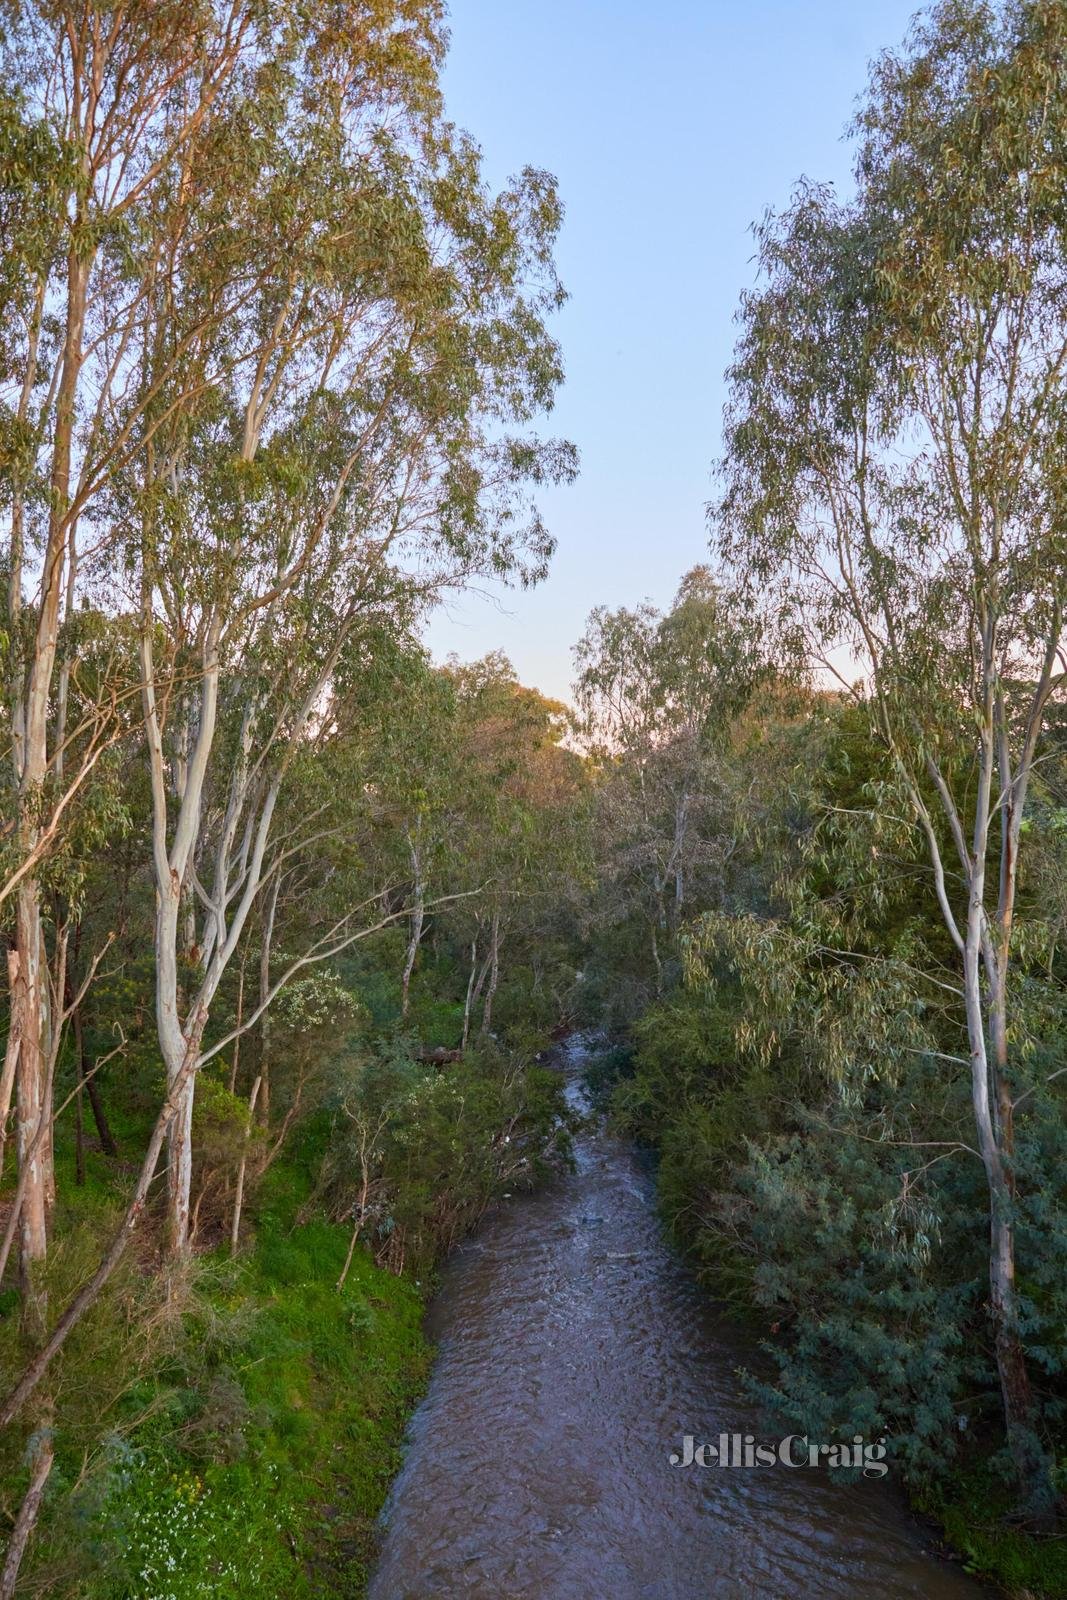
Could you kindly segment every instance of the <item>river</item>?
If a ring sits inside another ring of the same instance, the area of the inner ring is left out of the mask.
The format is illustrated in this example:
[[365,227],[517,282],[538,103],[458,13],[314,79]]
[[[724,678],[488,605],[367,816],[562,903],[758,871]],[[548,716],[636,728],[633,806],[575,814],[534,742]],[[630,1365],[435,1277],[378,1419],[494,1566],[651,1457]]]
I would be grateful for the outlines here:
[[[761,1597],[975,1600],[983,1590],[935,1552],[887,1479],[833,1482],[823,1467],[671,1465],[686,1436],[714,1445],[722,1433],[763,1437],[756,1407],[741,1393],[736,1370],[755,1361],[751,1338],[718,1316],[660,1231],[651,1180],[632,1147],[601,1129],[576,1140],[576,1171],[535,1194],[504,1201],[447,1264],[428,1322],[440,1350],[427,1394],[412,1420],[405,1462],[386,1507],[382,1553],[370,1587],[370,1600],[734,1600]],[[582,1106],[582,1040],[573,1038],[560,1052],[573,1102]]]

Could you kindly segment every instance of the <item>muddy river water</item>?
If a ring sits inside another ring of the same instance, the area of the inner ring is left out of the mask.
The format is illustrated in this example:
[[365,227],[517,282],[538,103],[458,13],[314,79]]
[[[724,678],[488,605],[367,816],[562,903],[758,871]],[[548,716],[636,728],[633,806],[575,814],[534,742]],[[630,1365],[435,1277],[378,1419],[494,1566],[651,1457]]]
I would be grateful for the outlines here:
[[[686,1455],[683,1439],[715,1445],[722,1433],[766,1439],[756,1407],[741,1391],[736,1370],[755,1360],[750,1337],[718,1316],[660,1232],[650,1178],[630,1146],[601,1130],[578,1139],[577,1171],[537,1194],[505,1200],[449,1263],[429,1318],[439,1354],[429,1390],[411,1425],[408,1454],[386,1509],[383,1546],[370,1600],[733,1600],[742,1597],[923,1597],[927,1600],[973,1600],[983,1592],[957,1568],[940,1559],[887,1480],[834,1483],[822,1467],[672,1465],[670,1456]],[[574,1039],[561,1051],[571,1096],[581,1105],[582,1040]]]

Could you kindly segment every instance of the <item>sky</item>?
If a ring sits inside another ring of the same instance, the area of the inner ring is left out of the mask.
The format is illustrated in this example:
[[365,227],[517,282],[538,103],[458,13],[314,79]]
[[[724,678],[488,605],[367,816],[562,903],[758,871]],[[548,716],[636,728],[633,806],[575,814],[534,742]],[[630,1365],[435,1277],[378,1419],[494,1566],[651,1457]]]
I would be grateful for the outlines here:
[[431,619],[427,638],[434,655],[472,659],[503,648],[524,682],[558,698],[570,699],[571,651],[594,605],[669,604],[684,571],[708,558],[705,510],[721,440],[721,420],[739,296],[753,280],[751,224],[769,207],[782,207],[802,175],[849,190],[852,154],[844,135],[874,56],[903,39],[916,0],[639,0],[451,0],[451,46],[444,83],[449,115],[482,144],[487,180],[498,186],[528,163],[555,173],[566,212],[556,260],[570,300],[552,324],[563,350],[567,379],[542,431],[573,440],[582,460],[578,482],[542,495],[546,522],[559,543],[548,579],[530,591],[489,588],[454,598]]

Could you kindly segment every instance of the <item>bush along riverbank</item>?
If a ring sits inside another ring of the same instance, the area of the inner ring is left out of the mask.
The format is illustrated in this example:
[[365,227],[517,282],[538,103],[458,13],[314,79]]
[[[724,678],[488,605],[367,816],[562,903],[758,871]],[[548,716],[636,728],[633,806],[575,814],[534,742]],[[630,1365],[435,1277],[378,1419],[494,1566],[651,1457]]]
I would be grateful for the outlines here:
[[[308,1172],[287,1160],[272,1172],[261,1215],[277,1232],[263,1230],[235,1261],[222,1251],[203,1254],[174,1276],[162,1296],[134,1262],[101,1306],[89,1337],[66,1352],[62,1375],[64,1422],[25,1580],[37,1591],[105,1600],[209,1597],[238,1600],[252,1593],[300,1596],[359,1593],[373,1552],[374,1523],[396,1464],[405,1421],[425,1378],[430,1356],[421,1332],[423,1303],[419,1285],[375,1265],[365,1249],[355,1252],[342,1292],[337,1287],[348,1247],[349,1229],[321,1218],[298,1222],[295,1207],[308,1191]],[[97,1171],[86,1186],[82,1216],[65,1220],[91,1240],[108,1214],[108,1175]],[[9,1505],[17,1505],[26,1469],[5,1460],[4,1481]],[[7,1357],[18,1334],[10,1324],[2,1329]]]
[[[498,1194],[532,1186],[568,1156],[568,1125],[559,1077],[539,1066],[575,974],[574,909],[568,897],[586,787],[581,757],[564,747],[561,708],[519,684],[504,657],[438,669],[389,608],[367,624],[323,691],[314,748],[296,741],[277,795],[227,798],[241,727],[239,686],[199,819],[208,829],[183,897],[182,948],[173,966],[158,958],[157,895],[144,868],[153,812],[140,749],[124,749],[76,859],[65,857],[44,911],[49,952],[48,1109],[32,1148],[23,1122],[0,1115],[0,1453],[0,1593],[128,1600],[359,1594],[372,1553],[374,1527],[429,1360],[420,1321],[435,1267]],[[256,830],[245,805],[265,804],[276,833],[255,894],[249,855],[225,864],[238,814],[246,849]],[[191,1078],[162,1047],[178,1014]],[[232,913],[237,881],[245,882],[243,943]],[[209,858],[220,873],[215,901],[203,878]],[[20,1043],[12,1010],[7,1066]]]
[[[27,1592],[110,1600],[245,1600],[250,1593],[299,1599],[362,1594],[374,1556],[377,1518],[398,1465],[406,1422],[424,1386],[432,1358],[421,1325],[437,1262],[475,1223],[496,1195],[532,1186],[569,1159],[569,1131],[560,1078],[533,1059],[548,1034],[532,1032],[520,984],[506,998],[503,1021],[526,1039],[523,1050],[485,1038],[459,1052],[463,996],[449,997],[450,963],[430,963],[413,988],[409,1023],[400,1031],[397,988],[372,961],[334,974],[327,984],[331,1019],[312,1030],[319,1064],[273,1161],[265,1129],[236,1114],[223,1069],[203,1079],[195,1250],[186,1262],[157,1271],[166,1240],[156,1213],[96,1307],[91,1325],[67,1342],[49,1393],[62,1399],[62,1423],[37,1412],[52,1432],[54,1460],[21,1581]],[[46,1293],[61,1302],[83,1278],[119,1214],[129,1175],[120,1152],[140,1136],[140,1103],[109,1088],[108,1109],[116,1156],[85,1136],[76,1150],[68,1129],[56,1144],[65,1248],[50,1264]],[[33,1436],[3,1459],[4,1507],[12,1521],[29,1482]],[[26,1346],[15,1292],[0,1301],[0,1347],[5,1371],[15,1370]],[[294,1060],[278,1056],[278,1130],[293,1105]],[[238,1249],[231,1242],[237,1166],[247,1164]],[[312,996],[299,997],[305,1023]]]
[[[670,611],[595,611],[578,650],[578,700],[601,763],[593,834],[598,870],[586,917],[578,1018],[624,1042],[610,1104],[623,1128],[656,1150],[662,1212],[713,1295],[753,1322],[768,1358],[750,1384],[775,1428],[825,1441],[888,1437],[894,1475],[941,1524],[969,1564],[1017,1593],[1058,1597],[1067,1592],[1067,1040],[1064,843],[1067,753],[1060,710],[1041,707],[1026,673],[975,698],[971,635],[938,659],[948,677],[924,676],[933,661],[914,636],[886,679],[865,680],[854,693],[813,684],[805,663],[789,668],[789,631],[765,654],[771,617],[755,624],[743,596],[705,568],[687,574]],[[844,246],[832,228],[813,246],[803,206],[767,242],[768,287],[746,301],[735,393],[739,452],[761,439],[766,468],[780,461],[767,387],[793,336],[782,308],[808,296],[807,267]],[[989,765],[996,745],[1002,767],[1042,751],[1018,837],[1005,833],[1006,796]],[[812,350],[815,336],[776,377],[789,417]],[[931,589],[909,594],[906,614],[917,618],[960,574],[936,563]],[[878,604],[895,554],[856,554]],[[763,573],[755,530],[763,500],[742,529],[755,586]],[[735,516],[755,490],[736,461]],[[786,522],[808,484],[780,485]],[[809,447],[798,440],[788,464],[801,475]],[[1029,714],[1032,740],[1020,756],[1019,729]],[[875,91],[871,126],[890,113]],[[934,81],[924,58],[909,83]],[[957,43],[931,35],[951,58]]]
[[[786,1131],[775,1125],[784,1082],[761,1067],[745,1072],[725,1042],[734,1038],[727,1017],[682,991],[656,1007],[588,1063],[589,1093],[618,1129],[639,1141],[654,1162],[659,1205],[664,1225],[708,1294],[749,1330],[767,1357],[742,1379],[772,1426],[822,1439],[888,1436],[891,1470],[914,1510],[963,1566],[1017,1600],[1067,1597],[1067,1541],[1036,1529],[1015,1513],[1012,1479],[992,1400],[976,1386],[989,1380],[985,1351],[968,1352],[943,1318],[964,1303],[967,1262],[924,1247],[919,1271],[913,1275],[880,1234],[886,1192],[863,1144],[842,1134],[831,1180],[812,1176],[826,1155],[810,1145],[826,1128],[821,1116]],[[751,1106],[764,1103],[762,1139]]]

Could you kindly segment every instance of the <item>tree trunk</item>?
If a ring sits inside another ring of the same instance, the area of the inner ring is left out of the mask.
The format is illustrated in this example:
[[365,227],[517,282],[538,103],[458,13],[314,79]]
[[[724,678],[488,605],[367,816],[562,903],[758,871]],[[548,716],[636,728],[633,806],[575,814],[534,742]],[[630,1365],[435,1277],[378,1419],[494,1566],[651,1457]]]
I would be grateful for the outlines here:
[[247,1158],[247,1145],[250,1138],[256,1103],[262,1080],[258,1075],[251,1090],[243,1145],[237,1177],[231,1231],[231,1255],[236,1255],[238,1250]]
[[167,1192],[168,1247],[171,1255],[180,1258],[188,1255],[190,1250],[190,1217],[192,1170],[192,1128],[194,1101],[194,1080],[191,1076],[181,1089],[176,1114],[171,1124],[168,1135]]
[[19,1048],[15,1009],[15,993],[19,959],[17,949],[13,948],[7,952],[9,999],[9,1026],[2,1071],[0,1075],[0,1174],[3,1169],[3,1160],[8,1134],[8,1125],[14,1090]]
[[192,1168],[192,1124],[196,1074],[187,1065],[198,1056],[206,1015],[190,1015],[183,1026],[179,1014],[177,935],[181,887],[176,874],[171,875],[169,895],[157,891],[156,947],[157,1031],[166,1073],[168,1100],[175,1107],[166,1124],[167,1174],[167,1244],[170,1255],[179,1258],[188,1255]]
[[492,1009],[499,976],[499,911],[494,911],[491,927],[490,971],[484,1006],[480,1032],[483,1037],[488,1035],[491,1029]]
[[157,1034],[167,1076],[168,1102],[173,1111],[164,1124],[167,1147],[167,1231],[169,1252],[178,1258],[188,1255],[192,1164],[192,1126],[196,1073],[187,1065],[198,1058],[210,997],[203,981],[198,999],[191,1007],[183,1003],[179,975],[179,922],[186,905],[184,890],[200,827],[204,777],[216,727],[219,676],[218,623],[213,616],[204,638],[196,746],[184,777],[184,788],[178,799],[173,848],[168,850],[168,790],[161,723],[157,707],[150,590],[142,595],[142,629],[139,641],[142,701],[153,796],[153,861],[156,881],[155,972]]
[[30,1482],[20,1508],[8,1543],[2,1572],[0,1576],[0,1600],[14,1600],[18,1575],[25,1549],[37,1520],[44,1491],[54,1460],[53,1434],[50,1426],[44,1426],[39,1430],[34,1450]]
[[402,999],[401,1016],[406,1017],[409,1006],[409,989],[414,966],[422,935],[424,923],[424,892],[420,882],[416,890],[416,897],[411,918],[411,927],[404,970],[402,980]]
[[361,1185],[360,1196],[354,1208],[353,1227],[343,1267],[336,1286],[339,1293],[343,1290],[352,1262],[356,1245],[365,1221],[370,1183],[370,1168],[368,1128],[365,1122],[360,1123],[360,1153]]
[[270,1126],[270,1081],[271,1013],[267,1003],[270,993],[270,963],[272,939],[281,882],[281,874],[276,872],[264,902],[262,917],[259,974],[259,1004],[263,1008],[259,1026],[259,1073],[262,1083],[259,1101],[261,1122],[265,1128]]
[[51,990],[62,993],[63,974],[66,964],[66,942],[64,938],[56,952],[57,969],[53,986],[48,983],[48,953],[45,939],[43,919],[39,918],[40,953],[39,958],[40,985],[39,989],[42,1109],[45,1120],[45,1134],[42,1146],[42,1164],[46,1212],[50,1218],[56,1199],[54,1151],[53,1084],[54,1077],[53,1029],[61,1026],[61,1018],[52,1019]]
[[[23,763],[18,774],[18,837],[21,851],[29,855],[40,839],[39,796],[48,774],[48,718],[56,655],[69,526],[70,482],[76,397],[82,362],[82,339],[89,268],[89,254],[72,243],[67,262],[66,321],[53,441],[49,527],[41,569],[40,596],[32,656],[21,705],[12,709]],[[16,934],[19,968],[13,1002],[19,1048],[17,1072],[17,1144],[20,1160],[33,1142],[45,1107],[45,1054],[42,1031],[46,1016],[42,986],[43,931],[37,878],[33,872],[22,880],[17,891]],[[53,1191],[50,1136],[33,1158],[22,1209],[20,1243],[23,1280],[32,1300],[37,1297],[31,1283],[37,1266],[47,1255],[47,1199]],[[12,598],[16,608],[21,610],[21,595]]]
[[[995,1024],[998,1006],[1003,1016],[1004,994],[983,996],[981,979],[985,928],[985,836],[983,824],[988,815],[988,772],[983,772],[978,800],[978,815],[963,954],[965,1007],[970,1054],[972,1102],[980,1154],[986,1174],[990,1219],[989,1252],[990,1311],[1007,1438],[1028,1515],[1045,1524],[1055,1515],[1055,1499],[1047,1458],[1037,1432],[1035,1406],[1019,1324],[1016,1284],[1015,1240],[1010,1152],[1003,1141],[1011,1132],[995,1114],[1000,1073],[991,1069],[987,1046],[987,1020]],[[987,1019],[985,999],[991,1005],[993,1016]],[[1004,1052],[1007,1040],[1001,1029]]]
[[335,1288],[338,1293],[342,1292],[352,1263],[355,1249],[362,1226],[362,1217],[357,1207],[354,1218],[352,1230],[343,1267]]
[[239,967],[235,1017],[237,1033],[233,1043],[233,1055],[229,1083],[229,1090],[232,1095],[236,1094],[239,1069],[241,1043],[243,1035],[244,992],[247,958],[247,951],[243,951]]
[[20,1256],[24,1290],[28,1299],[34,1299],[33,1274],[47,1255],[47,1185],[43,1144],[31,1153],[44,1109],[44,1061],[41,1048],[41,923],[36,881],[24,879],[17,893],[16,947],[18,956],[16,979],[12,1000],[12,1016],[18,1039],[17,1094],[17,1146],[20,1168],[26,1167],[27,1175],[20,1220]]
[[472,1010],[475,998],[475,985],[477,966],[478,945],[476,937],[471,943],[471,965],[465,1000],[461,1049],[466,1050],[469,1038],[470,1026]]
[[992,1074],[993,1131],[997,1158],[992,1170],[987,1166],[990,1201],[990,1309],[994,1327],[996,1355],[1009,1445],[1024,1494],[1024,1510],[1041,1526],[1050,1527],[1056,1518],[1056,1500],[1048,1457],[1036,1429],[1036,1410],[1018,1319],[1015,1258],[1016,1245],[1013,1215],[1015,1201],[1014,1154],[1014,1109],[1007,1077],[1006,974],[1003,965],[995,962],[990,978],[989,1019],[993,1049]]
[[414,883],[414,896],[406,958],[402,978],[402,997],[401,1016],[406,1017],[408,1011],[410,983],[423,931],[425,900],[425,886],[423,876],[421,846],[422,820],[419,816],[413,833],[409,830],[407,836]]

